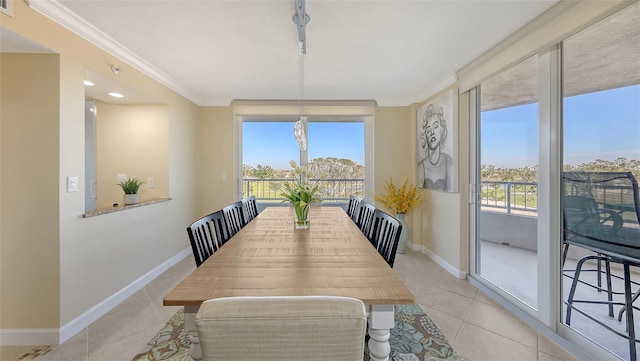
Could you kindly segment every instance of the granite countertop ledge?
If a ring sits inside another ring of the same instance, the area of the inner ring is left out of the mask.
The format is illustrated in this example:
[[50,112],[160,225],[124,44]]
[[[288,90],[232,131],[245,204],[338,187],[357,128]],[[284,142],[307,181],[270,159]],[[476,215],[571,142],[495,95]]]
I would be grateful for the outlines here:
[[87,213],[82,214],[81,218],[87,218],[116,212],[128,209],[134,208],[169,201],[173,199],[169,197],[167,198],[158,198],[146,200],[143,200],[136,204],[126,205],[120,205],[115,207],[99,209],[94,210],[86,212]]

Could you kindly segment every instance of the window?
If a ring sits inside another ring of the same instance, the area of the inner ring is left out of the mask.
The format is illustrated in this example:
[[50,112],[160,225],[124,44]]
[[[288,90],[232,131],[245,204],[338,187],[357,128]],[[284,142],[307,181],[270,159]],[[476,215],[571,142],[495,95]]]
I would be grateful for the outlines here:
[[277,183],[288,179],[290,167],[289,161],[293,160],[300,165],[306,165],[310,172],[310,179],[319,181],[324,188],[323,203],[345,203],[351,194],[365,196],[365,124],[363,118],[343,119],[338,120],[314,119],[310,116],[306,128],[308,146],[306,151],[301,151],[294,135],[294,120],[277,121],[253,119],[244,119],[242,123],[243,165],[243,196],[255,195],[258,202],[276,205],[282,200],[277,190]]

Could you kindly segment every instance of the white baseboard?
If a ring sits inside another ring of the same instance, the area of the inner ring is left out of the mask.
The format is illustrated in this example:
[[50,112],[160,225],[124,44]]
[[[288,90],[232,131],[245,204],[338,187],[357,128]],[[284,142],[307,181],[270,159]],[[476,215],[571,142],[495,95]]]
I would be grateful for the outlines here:
[[45,329],[0,329],[0,346],[19,346],[56,345],[59,341],[59,328],[47,328]]
[[87,327],[123,301],[144,287],[168,269],[186,257],[191,254],[191,248],[187,248],[139,278],[133,282],[107,298],[60,328],[42,329],[0,329],[0,346],[19,345],[50,345],[61,344]]
[[445,260],[424,246],[419,245],[411,243],[410,244],[411,249],[415,251],[419,251],[426,255],[443,268],[455,277],[459,279],[466,279],[467,273],[456,268],[449,263]]

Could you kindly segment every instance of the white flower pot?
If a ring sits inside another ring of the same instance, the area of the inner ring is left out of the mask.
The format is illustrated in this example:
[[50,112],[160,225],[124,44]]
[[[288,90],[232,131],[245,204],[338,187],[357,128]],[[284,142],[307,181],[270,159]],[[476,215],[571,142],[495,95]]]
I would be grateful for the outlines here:
[[139,203],[140,199],[139,198],[139,194],[124,194],[124,200],[123,198],[124,205],[136,204]]

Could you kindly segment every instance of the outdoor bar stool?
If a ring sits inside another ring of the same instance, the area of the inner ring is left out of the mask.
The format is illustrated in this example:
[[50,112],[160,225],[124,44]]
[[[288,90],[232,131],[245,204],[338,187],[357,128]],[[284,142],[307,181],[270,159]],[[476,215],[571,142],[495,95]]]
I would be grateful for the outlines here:
[[[640,200],[637,181],[631,172],[566,172],[563,176],[563,231],[565,243],[593,251],[595,254],[582,257],[577,263],[570,290],[566,302],[566,324],[570,326],[572,310],[579,313],[617,335],[628,340],[630,361],[637,360],[636,343],[640,341],[635,335],[634,310],[640,310],[632,305],[636,297],[631,288],[639,284],[631,279],[630,267],[640,267],[640,230],[637,226],[640,222]],[[576,289],[579,283],[583,283],[580,278],[584,263],[591,260],[605,260],[607,268],[608,299],[606,301],[597,299],[576,299]],[[576,305],[579,303],[608,305],[612,317],[612,306],[621,306],[618,321],[626,311],[626,334],[614,329]],[[621,264],[623,269],[622,279],[624,284],[624,292],[611,292],[611,279],[614,275],[610,273],[609,263]],[[592,206],[577,208],[571,198],[578,196],[592,200]],[[624,302],[612,301],[612,294],[624,294]],[[600,210],[607,210],[606,215]]]

